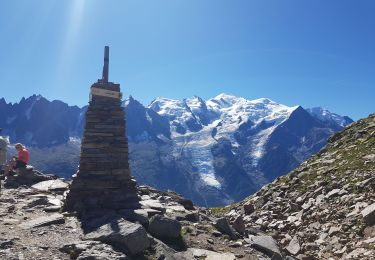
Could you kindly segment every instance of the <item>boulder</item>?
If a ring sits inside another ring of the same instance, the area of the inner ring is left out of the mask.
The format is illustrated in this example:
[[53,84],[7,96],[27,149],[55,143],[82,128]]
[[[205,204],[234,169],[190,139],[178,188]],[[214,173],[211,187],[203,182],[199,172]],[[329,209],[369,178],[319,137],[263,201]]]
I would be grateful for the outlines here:
[[232,227],[233,225],[233,227],[238,233],[242,234],[244,233],[246,228],[245,225],[244,221],[242,217],[243,216],[238,216],[234,221]]
[[149,226],[148,230],[151,235],[164,241],[165,240],[174,240],[179,238],[180,236],[181,228],[181,224],[176,220],[161,216],[162,215],[154,215],[150,220]]
[[129,222],[124,219],[115,219],[101,226],[97,229],[85,235],[84,239],[87,240],[101,241],[102,242],[116,247],[129,254],[134,255],[138,254],[142,252],[149,247],[150,243],[146,230],[144,229],[142,225]]
[[370,205],[363,210],[362,211],[361,213],[364,219],[367,226],[371,226],[375,224],[375,203],[374,203]]
[[251,245],[254,248],[262,252],[263,252],[275,260],[282,260],[282,258],[279,247],[278,247],[277,243],[271,236],[263,235],[261,236],[250,236],[249,239],[245,239],[245,241]]
[[184,206],[185,209],[189,210],[193,210],[195,209],[192,201],[179,196],[176,196],[174,199],[180,204]]
[[219,219],[218,219],[215,224],[215,226],[220,232],[229,236],[232,240],[236,240],[238,237],[237,235],[230,225],[228,219],[224,217]]

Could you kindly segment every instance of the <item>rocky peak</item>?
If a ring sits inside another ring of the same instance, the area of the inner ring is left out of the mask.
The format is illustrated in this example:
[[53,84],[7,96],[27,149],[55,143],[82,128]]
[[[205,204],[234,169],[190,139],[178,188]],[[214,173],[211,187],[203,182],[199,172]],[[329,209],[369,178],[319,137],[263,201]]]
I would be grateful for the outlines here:
[[354,122],[354,121],[347,116],[341,116],[337,114],[331,112],[321,107],[313,107],[306,110],[311,114],[311,115],[322,121],[326,123],[330,122],[334,122],[335,123],[339,126],[344,127]]

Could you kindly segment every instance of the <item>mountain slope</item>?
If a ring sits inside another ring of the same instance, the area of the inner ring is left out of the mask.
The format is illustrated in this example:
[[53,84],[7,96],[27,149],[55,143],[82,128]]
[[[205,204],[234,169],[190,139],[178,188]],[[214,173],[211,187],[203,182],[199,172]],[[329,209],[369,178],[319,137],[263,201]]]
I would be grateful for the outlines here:
[[260,229],[270,234],[291,253],[299,259],[306,257],[313,259],[375,259],[375,176],[375,113],[366,118],[354,123],[346,129],[330,138],[327,146],[286,176],[280,177],[272,183],[264,187],[254,195],[235,205],[222,209],[222,211],[231,211],[230,216],[242,215],[248,228]]

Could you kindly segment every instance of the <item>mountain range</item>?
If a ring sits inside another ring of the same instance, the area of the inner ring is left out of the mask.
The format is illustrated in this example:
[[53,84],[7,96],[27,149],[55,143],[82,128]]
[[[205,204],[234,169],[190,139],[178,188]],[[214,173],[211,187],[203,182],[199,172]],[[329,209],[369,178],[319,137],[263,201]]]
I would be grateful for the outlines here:
[[[206,101],[196,96],[182,100],[175,100],[164,98],[157,98],[148,106],[143,105],[131,96],[122,102],[126,115],[130,162],[132,173],[140,184],[147,184],[162,190],[173,190],[192,200],[198,205],[209,206],[222,206],[240,200],[255,192],[265,184],[297,167],[300,163],[319,151],[326,143],[330,136],[353,122],[349,117],[337,115],[321,108],[304,109],[300,106],[290,107],[265,98],[251,100],[226,94],[221,94]],[[0,99],[0,125],[3,129],[2,134],[8,136],[11,143],[20,142],[29,146],[32,154],[31,164],[47,172],[53,172],[68,178],[75,173],[77,168],[86,107],[70,106],[59,100],[50,101],[39,95],[34,95],[13,104]]]

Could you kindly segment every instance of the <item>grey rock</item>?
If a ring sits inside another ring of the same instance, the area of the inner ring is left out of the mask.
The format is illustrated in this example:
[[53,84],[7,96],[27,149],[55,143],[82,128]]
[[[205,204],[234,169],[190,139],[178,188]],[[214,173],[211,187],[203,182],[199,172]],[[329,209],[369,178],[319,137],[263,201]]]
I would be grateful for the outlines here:
[[246,228],[245,225],[244,221],[242,217],[243,216],[238,216],[234,221],[232,227],[233,225],[233,227],[238,233],[242,234],[244,233]]
[[169,240],[178,239],[180,236],[181,228],[181,224],[176,220],[161,216],[162,215],[154,215],[150,220],[149,228],[148,229],[149,233],[163,241],[166,240],[164,239]]
[[328,233],[330,237],[331,236],[335,235],[341,231],[341,227],[337,226],[333,226],[329,229]]
[[64,215],[56,213],[54,214],[49,216],[41,217],[34,219],[31,220],[24,223],[20,224],[20,227],[24,229],[28,229],[38,227],[47,226],[55,224],[61,224],[65,223]]
[[177,253],[174,255],[175,259],[184,260],[194,260],[198,259],[213,260],[235,260],[236,258],[234,254],[230,253],[220,253],[202,249],[194,248],[188,248],[186,251]]
[[184,198],[180,196],[174,196],[174,198],[173,199],[178,203],[184,206],[185,209],[190,210],[194,210],[195,208],[192,201],[188,199]]
[[370,205],[363,210],[362,209],[361,213],[364,219],[366,224],[369,226],[371,226],[375,224],[375,203],[374,203]]
[[291,240],[289,244],[286,248],[286,249],[289,253],[293,255],[297,255],[300,252],[301,248],[300,243],[297,236],[294,236],[292,240]]
[[341,190],[339,189],[334,189],[330,191],[326,196],[326,198],[330,198],[336,196],[338,196]]
[[141,209],[125,209],[119,211],[120,215],[124,217],[126,219],[133,222],[138,222],[144,226],[147,227],[149,223],[148,216],[149,216],[147,210]]
[[61,206],[47,206],[49,207],[45,207],[43,210],[46,212],[58,212],[61,208]]
[[28,201],[28,203],[22,208],[32,208],[39,205],[46,205],[48,204],[48,200],[47,197],[41,197],[39,198],[34,198]]
[[1,238],[0,243],[0,249],[4,249],[12,247],[14,243],[12,240],[2,240]]
[[33,188],[39,191],[49,192],[48,191],[59,193],[63,193],[66,189],[67,190],[69,186],[68,183],[65,182],[59,179],[55,179],[57,180],[49,180],[40,182],[31,186]]
[[140,205],[141,204],[143,208],[147,208],[157,210],[165,213],[166,210],[164,206],[157,200],[150,200],[152,199],[148,200],[140,201]]
[[87,260],[130,260],[130,258],[123,253],[115,251],[111,246],[101,243],[97,241],[78,241],[78,242],[67,244],[60,248],[59,251],[69,254],[72,259]]
[[185,220],[191,222],[198,222],[200,219],[198,212],[185,212],[187,213],[182,213],[172,214],[174,215],[176,220],[181,221]]
[[157,239],[152,237],[151,239],[152,243],[152,248],[154,249],[155,253],[153,254],[153,258],[157,259],[170,260],[179,260],[175,258],[174,255],[176,252],[175,250],[165,244],[161,241]]
[[199,213],[197,212],[189,212],[185,215],[185,219],[186,221],[195,222],[199,222],[200,220]]
[[249,215],[255,211],[254,205],[249,203],[250,204],[244,204],[243,207],[244,213],[247,215]]
[[146,211],[149,218],[155,215],[162,215],[164,214],[163,211],[158,210],[149,208],[145,208],[147,209],[141,209],[145,211]]
[[362,159],[364,160],[375,161],[375,154],[371,154],[364,156]]
[[15,188],[24,185],[30,186],[36,183],[48,180],[54,179],[56,178],[55,176],[47,175],[35,170],[32,169],[34,168],[21,168],[16,170],[16,174],[7,176],[4,182],[4,187],[9,188]]
[[224,217],[219,219],[218,219],[215,224],[215,226],[218,230],[224,234],[226,234],[230,236],[230,238],[234,240],[238,238],[237,234],[235,232],[230,225],[228,219]]
[[117,219],[101,226],[96,230],[85,235],[84,240],[91,240],[100,241],[105,243],[119,248],[124,251],[133,255],[143,252],[147,248],[149,247],[150,243],[149,239],[148,239],[146,230],[139,224],[132,223],[123,219]]
[[245,239],[245,241],[251,245],[254,248],[266,254],[276,260],[282,260],[282,258],[279,247],[278,246],[276,241],[270,236],[262,235],[264,236],[250,236],[249,239]]

